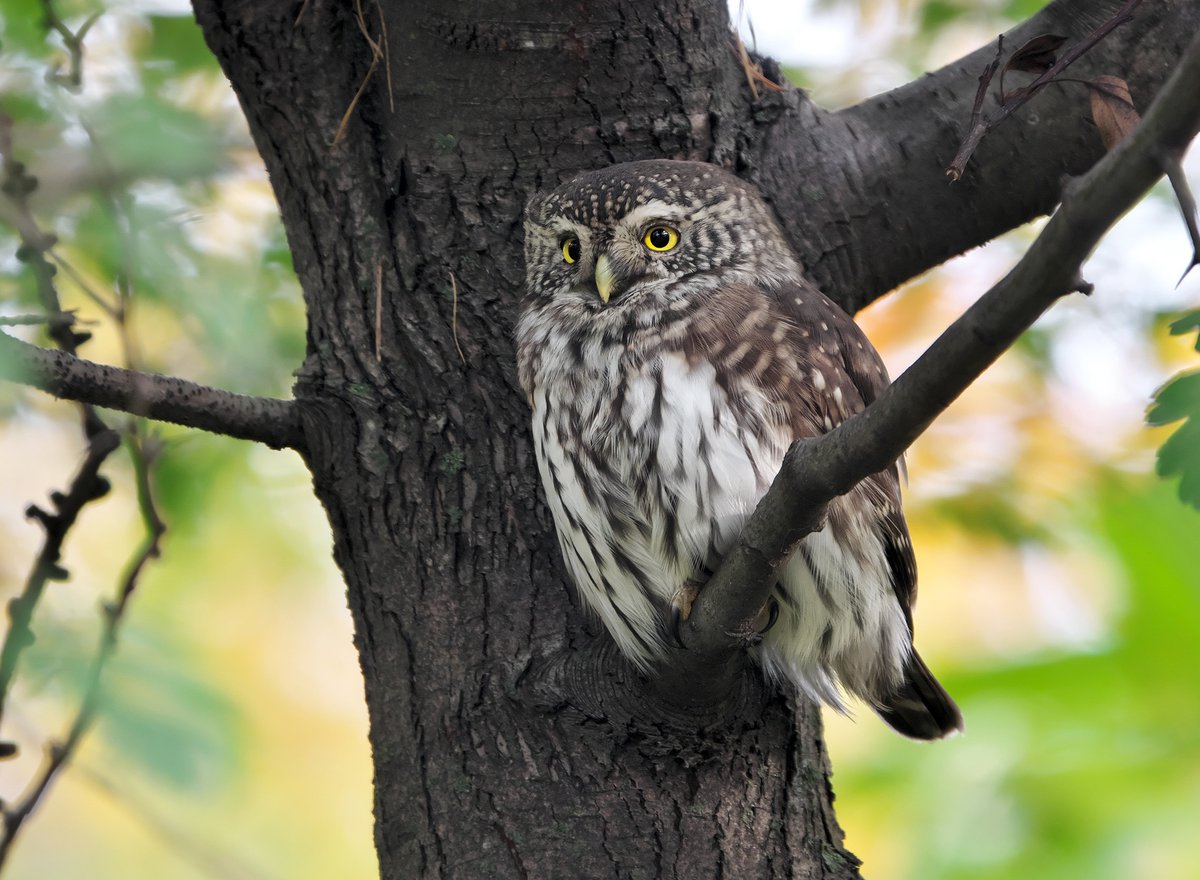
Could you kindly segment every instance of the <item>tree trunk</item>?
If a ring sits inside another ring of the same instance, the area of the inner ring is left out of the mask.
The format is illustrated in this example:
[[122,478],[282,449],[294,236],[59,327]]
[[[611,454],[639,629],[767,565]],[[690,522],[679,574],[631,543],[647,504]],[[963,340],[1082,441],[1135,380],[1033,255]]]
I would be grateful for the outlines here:
[[[384,878],[443,877],[855,877],[858,872],[834,819],[819,714],[807,702],[791,707],[745,670],[729,693],[683,703],[629,670],[586,621],[566,583],[551,523],[537,484],[525,402],[516,384],[512,335],[522,281],[521,212],[528,195],[581,170],[649,156],[717,161],[753,178],[770,194],[814,275],[841,303],[857,308],[897,282],[1054,204],[1061,172],[1089,166],[1102,148],[1084,141],[1086,104],[1048,94],[1045,122],[1031,135],[1001,134],[981,148],[975,172],[949,193],[940,175],[970,114],[977,59],[840,115],[824,113],[793,90],[754,101],[731,45],[724,2],[489,0],[363,3],[358,21],[353,3],[194,0],[199,21],[242,102],[278,197],[308,307],[308,356],[296,383],[315,488],[330,517],[364,671],[376,773],[376,842]],[[1158,59],[1130,82],[1152,94],[1200,13],[1165,1],[1136,25]],[[1059,2],[1045,14],[1075,34],[1098,13],[1119,4]],[[1002,195],[983,185],[988,174],[1006,174]],[[901,219],[878,207],[894,200],[911,207]],[[934,122],[913,122],[918,107]],[[1012,138],[1027,142],[1014,159]]]

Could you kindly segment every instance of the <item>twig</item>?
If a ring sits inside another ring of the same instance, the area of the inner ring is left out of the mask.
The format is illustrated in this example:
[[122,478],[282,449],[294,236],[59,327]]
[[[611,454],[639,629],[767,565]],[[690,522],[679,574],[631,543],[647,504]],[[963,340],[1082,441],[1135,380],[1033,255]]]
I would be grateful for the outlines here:
[[65,74],[59,72],[59,64],[55,65],[47,74],[48,81],[72,91],[78,91],[82,83],[82,59],[84,46],[83,42],[88,32],[102,14],[98,11],[88,17],[78,31],[72,32],[57,15],[52,0],[41,0],[43,11],[43,21],[47,29],[59,34],[69,55],[69,66]]
[[386,22],[381,3],[376,2],[376,8],[379,15],[381,30],[381,37],[385,75],[385,80],[388,92],[389,110],[394,113],[395,107],[389,44]]
[[[16,224],[21,243],[17,256],[29,266],[34,275],[39,298],[46,313],[62,313],[54,280],[55,268],[46,258],[46,254],[57,242],[56,237],[41,230],[29,207],[28,196],[37,189],[38,181],[27,172],[25,165],[15,158],[12,137],[14,122],[8,115],[0,113],[0,189],[16,211]],[[69,327],[51,328],[51,338],[65,351],[74,353],[79,341]]]
[[465,367],[467,361],[459,343],[457,323],[458,303],[458,291],[456,279],[454,272],[450,270],[449,275],[452,286],[452,335],[455,346],[461,361]]
[[22,824],[36,807],[56,776],[69,762],[81,740],[93,723],[99,706],[102,673],[116,647],[119,627],[146,563],[159,556],[161,539],[166,529],[155,507],[150,481],[150,469],[157,450],[137,434],[136,429],[128,441],[134,468],[139,511],[145,528],[145,538],[133,557],[121,579],[114,601],[105,604],[102,610],[103,622],[99,644],[90,668],[79,708],[65,738],[59,743],[50,743],[43,766],[25,794],[15,806],[3,810],[4,830],[0,840],[0,867],[4,864]]
[[60,397],[224,435],[263,443],[273,448],[303,449],[304,441],[298,406],[293,401],[243,395],[202,385],[178,378],[99,364],[61,352],[41,348],[0,333],[0,378],[32,386]]
[[30,326],[62,324],[69,326],[79,323],[73,310],[49,314],[28,314],[0,317],[0,326]]
[[26,515],[42,524],[47,535],[21,593],[8,604],[9,627],[0,652],[0,719],[2,719],[5,703],[21,655],[35,640],[30,627],[32,616],[48,582],[67,579],[68,573],[59,564],[63,542],[85,504],[108,494],[109,482],[99,474],[100,466],[119,445],[119,436],[107,429],[92,436],[82,465],[65,493],[55,491],[51,495],[54,513],[31,504],[26,510]]
[[375,268],[375,295],[374,334],[376,363],[381,363],[382,359],[382,312],[383,304],[382,261],[378,261]]
[[[69,574],[59,564],[63,541],[84,506],[107,493],[110,484],[99,473],[100,466],[117,447],[119,437],[104,424],[91,405],[85,403],[82,407],[84,433],[88,443],[88,450],[80,469],[65,493],[53,492],[50,499],[56,511],[52,513],[32,504],[26,510],[27,516],[39,520],[45,531],[45,539],[20,595],[10,601],[8,608],[9,626],[0,650],[0,721],[21,654],[35,641],[30,621],[49,581],[65,579]],[[41,231],[28,205],[28,196],[36,189],[37,183],[13,154],[12,119],[0,113],[0,188],[15,209],[21,245],[18,254],[29,266],[35,277],[42,306],[49,317],[67,314],[63,311],[54,281],[55,269],[46,259],[46,252],[55,244],[55,238]],[[73,330],[73,321],[51,320],[47,324],[48,334],[63,351],[45,351],[51,357],[73,358],[77,345],[88,337]],[[0,755],[9,756],[15,752],[15,746],[3,742],[0,746]]]
[[1198,221],[1197,204],[1183,170],[1181,153],[1165,154],[1159,156],[1160,163],[1172,186],[1192,247],[1192,254],[1188,264],[1176,285],[1177,287],[1200,262],[1200,221]]
[[[355,0],[355,12],[357,24],[371,51],[372,57],[371,63],[357,90],[340,121],[333,140],[331,147],[337,147],[345,133],[349,121],[381,61],[385,60],[385,52],[378,41],[372,37],[367,27],[362,7],[362,0]],[[388,74],[389,103],[392,99],[389,69]],[[382,23],[382,9],[380,15]],[[386,38],[386,30],[383,37]]]
[[1162,175],[1161,154],[1181,151],[1200,130],[1200,36],[1194,38],[1139,127],[1068,189],[1065,200],[1020,262],[932,344],[929,349],[867,408],[822,437],[793,443],[779,474],[750,517],[738,541],[698,597],[680,636],[700,664],[739,647],[730,633],[742,631],[756,619],[768,597],[776,568],[800,539],[818,528],[829,501],[895,462],[916,437],[1057,299],[1079,286],[1079,267],[1103,235]]
[[56,266],[64,271],[85,295],[109,317],[115,320],[120,320],[119,307],[112,304],[90,284],[74,266],[59,254],[53,247],[46,251],[46,255],[53,261]]
[[183,860],[189,863],[200,874],[219,880],[270,880],[274,877],[232,853],[224,851],[207,839],[183,817],[164,814],[162,810],[140,799],[125,785],[83,762],[77,761],[73,765],[73,773],[91,784],[149,833]]
[[[965,171],[966,165],[982,138],[994,127],[1020,108],[1038,92],[1053,81],[1058,75],[1086,53],[1116,28],[1132,19],[1132,12],[1143,0],[1128,0],[1114,16],[1099,26],[1086,37],[1067,51],[1050,67],[1024,88],[1009,96],[1002,95],[1002,103],[995,117],[973,113],[971,125],[946,173],[953,180],[959,180]],[[981,88],[976,99],[976,112],[980,106],[986,84],[981,75]],[[985,73],[989,83],[997,62],[993,61]]]

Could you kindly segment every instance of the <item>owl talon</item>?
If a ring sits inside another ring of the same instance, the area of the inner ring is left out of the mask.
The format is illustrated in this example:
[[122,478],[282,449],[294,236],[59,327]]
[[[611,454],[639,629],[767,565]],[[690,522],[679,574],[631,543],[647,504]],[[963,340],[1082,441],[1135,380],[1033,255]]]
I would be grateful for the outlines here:
[[780,613],[780,606],[778,601],[774,597],[770,598],[766,609],[768,616],[768,620],[763,628],[759,630],[759,634],[760,638],[772,629],[778,621]]
[[673,594],[671,602],[672,617],[671,624],[671,631],[673,639],[676,645],[681,648],[685,647],[681,635],[682,624],[690,617],[692,607],[699,591],[699,586],[691,581],[687,581]]
[[771,630],[778,620],[780,612],[778,601],[772,597],[762,608],[756,617],[754,625],[765,615],[767,619],[765,624],[755,630],[743,633],[741,637],[745,647],[755,647],[761,643],[766,633]]
[[680,609],[673,607],[671,613],[671,622],[670,629],[671,639],[675,647],[682,649],[686,647],[682,639],[681,630],[682,624],[686,617],[682,615]]

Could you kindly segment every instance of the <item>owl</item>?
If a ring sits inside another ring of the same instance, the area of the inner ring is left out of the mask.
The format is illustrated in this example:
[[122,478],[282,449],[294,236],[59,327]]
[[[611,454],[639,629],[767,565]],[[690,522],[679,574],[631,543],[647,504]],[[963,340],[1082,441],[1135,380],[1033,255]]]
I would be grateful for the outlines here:
[[[792,441],[826,433],[870,403],[888,382],[882,360],[856,324],[807,280],[769,207],[753,187],[712,164],[663,160],[622,164],[584,175],[528,203],[525,222],[526,285],[517,331],[519,379],[530,403],[537,463],[565,562],[581,596],[631,662],[650,672],[672,639],[671,623],[718,565],[775,476]],[[772,594],[774,621],[751,651],[766,674],[786,688],[843,710],[847,693],[862,698],[901,735],[934,740],[962,728],[958,709],[913,648],[911,611],[916,593],[915,563],[899,492],[897,465],[867,478],[830,504],[825,526],[802,540],[778,572]]]

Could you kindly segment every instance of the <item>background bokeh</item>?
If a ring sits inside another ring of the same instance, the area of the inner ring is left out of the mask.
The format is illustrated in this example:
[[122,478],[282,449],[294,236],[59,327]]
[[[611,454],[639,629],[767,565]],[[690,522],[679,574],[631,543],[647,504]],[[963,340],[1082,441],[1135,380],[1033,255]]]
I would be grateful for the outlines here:
[[[1085,270],[1097,293],[1063,301],[950,410],[910,452],[908,506],[922,578],[917,641],[968,717],[965,735],[932,747],[897,739],[868,713],[827,719],[840,820],[868,878],[1192,878],[1200,856],[1200,571],[1200,517],[1152,475],[1154,451],[1170,430],[1145,428],[1143,412],[1156,386],[1197,360],[1189,339],[1166,334],[1169,316],[1200,299],[1196,278],[1174,287],[1190,251],[1170,195],[1157,191],[1108,238]],[[6,878],[371,878],[370,767],[360,673],[326,523],[298,457],[200,433],[152,425],[165,447],[152,475],[167,532],[163,557],[146,571],[124,625],[98,725],[24,830]],[[71,93],[46,79],[65,59],[60,40],[41,27],[42,0],[0,0],[0,110],[15,119],[14,148],[42,182],[31,203],[40,223],[60,236],[62,296],[94,325],[86,357],[171,373],[243,392],[285,396],[303,353],[304,313],[269,185],[232,94],[181,2],[60,0],[54,6],[72,30],[103,8],[87,36],[82,89]],[[745,41],[779,58],[821,104],[839,107],[957,57],[1043,5],[1037,2],[732,2]],[[125,460],[110,466],[115,491],[88,509],[65,549],[71,580],[52,586],[34,622],[38,636],[7,707],[4,733],[24,746],[21,759],[0,764],[0,797],[15,797],[36,769],[44,742],[66,730],[99,632],[99,612],[141,536],[131,470]],[[83,454],[75,411],[44,396],[0,384],[0,601],[18,592],[41,538],[22,510],[68,480]],[[860,316],[895,374],[1011,264],[1036,232],[1035,223],[915,281]],[[0,205],[0,315],[35,311],[30,275],[17,259],[11,212]],[[110,298],[120,277],[134,292],[126,341],[91,298]]]

